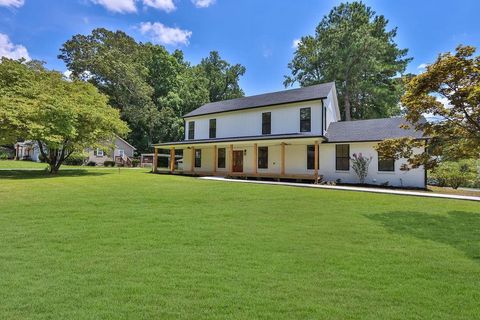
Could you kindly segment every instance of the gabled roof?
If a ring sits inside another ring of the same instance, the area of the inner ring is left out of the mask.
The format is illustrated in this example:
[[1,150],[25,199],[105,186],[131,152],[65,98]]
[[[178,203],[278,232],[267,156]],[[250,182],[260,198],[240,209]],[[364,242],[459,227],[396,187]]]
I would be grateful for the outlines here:
[[406,137],[411,137],[417,139],[425,138],[421,131],[416,131],[411,124],[409,129],[399,128],[403,124],[409,124],[404,117],[395,117],[393,118],[362,120],[351,121],[333,122],[329,125],[326,136],[329,142],[349,142],[372,141],[378,141],[386,139]]
[[185,118],[202,115],[240,110],[289,103],[299,102],[326,98],[329,93],[334,87],[334,82],[327,83],[321,84],[301,88],[269,93],[223,101],[208,103],[200,107],[185,115],[184,116]]
[[129,146],[134,150],[137,150],[135,147],[125,140],[119,136],[115,134],[115,137],[123,142]]

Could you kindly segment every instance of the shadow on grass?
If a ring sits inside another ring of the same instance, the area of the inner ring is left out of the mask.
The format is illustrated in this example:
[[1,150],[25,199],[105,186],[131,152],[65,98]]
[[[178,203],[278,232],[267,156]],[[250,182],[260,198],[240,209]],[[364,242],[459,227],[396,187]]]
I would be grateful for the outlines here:
[[0,170],[0,180],[8,180],[31,179],[41,179],[45,178],[48,179],[60,177],[74,177],[95,176],[99,176],[109,174],[105,172],[94,172],[81,169],[67,169],[61,170],[56,174],[50,174],[45,170],[31,170],[27,169],[25,170]]
[[381,214],[367,215],[368,218],[382,223],[385,228],[390,232],[403,235],[409,235],[420,239],[433,241],[449,245],[464,252],[468,257],[478,263],[480,263],[480,213],[460,211],[455,211],[449,212],[446,216],[438,215],[433,215],[411,211],[397,211]]

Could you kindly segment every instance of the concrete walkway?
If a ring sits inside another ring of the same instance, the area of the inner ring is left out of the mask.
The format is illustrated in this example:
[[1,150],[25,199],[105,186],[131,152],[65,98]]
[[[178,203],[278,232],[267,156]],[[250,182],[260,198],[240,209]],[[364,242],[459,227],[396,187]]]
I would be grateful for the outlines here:
[[401,190],[377,188],[346,186],[337,186],[313,184],[283,182],[267,181],[251,180],[229,179],[221,177],[200,177],[197,179],[220,181],[228,182],[261,184],[274,185],[290,186],[294,187],[313,188],[336,190],[352,191],[377,193],[397,195],[437,198],[454,199],[461,200],[480,201],[480,197],[472,196],[455,195],[427,192],[415,191]]

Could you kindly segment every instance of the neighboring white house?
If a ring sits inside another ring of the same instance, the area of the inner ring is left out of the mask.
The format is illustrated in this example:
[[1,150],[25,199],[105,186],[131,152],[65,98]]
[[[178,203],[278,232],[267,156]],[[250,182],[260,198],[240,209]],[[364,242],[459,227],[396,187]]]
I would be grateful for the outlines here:
[[[87,154],[86,163],[91,162],[101,165],[106,161],[114,161],[118,164],[130,166],[132,164],[131,159],[134,155],[136,148],[123,139],[116,135],[113,143],[106,143],[104,148],[90,148],[86,150]],[[17,160],[29,160],[37,162],[40,162],[40,151],[37,142],[31,141],[25,141],[15,143],[16,157]]]
[[[194,175],[212,175],[288,179],[317,179],[320,175],[325,180],[340,180],[345,183],[358,183],[358,179],[352,168],[352,157],[355,152],[372,158],[366,182],[370,184],[385,184],[396,186],[425,188],[427,182],[424,168],[405,170],[406,160],[380,159],[374,147],[378,142],[388,138],[411,137],[424,140],[422,133],[412,129],[406,130],[399,127],[406,121],[402,118],[394,118],[341,122],[337,99],[335,84],[333,82],[313,86],[206,104],[184,116],[185,122],[185,141],[154,144],[156,154],[159,149],[169,149],[172,155],[176,149],[183,149],[183,169],[180,173]],[[175,173],[175,164],[172,160],[169,168],[170,172]],[[159,170],[154,162],[154,172]]]

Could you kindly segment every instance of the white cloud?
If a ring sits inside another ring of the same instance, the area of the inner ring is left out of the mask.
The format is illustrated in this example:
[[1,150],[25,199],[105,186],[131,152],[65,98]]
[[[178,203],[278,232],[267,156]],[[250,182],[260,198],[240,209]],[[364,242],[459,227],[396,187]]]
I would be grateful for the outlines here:
[[101,5],[104,7],[108,10],[112,12],[121,13],[130,13],[135,12],[137,11],[136,4],[135,5],[136,0],[90,0],[95,4]]
[[70,77],[72,73],[70,70],[67,70],[63,72],[63,76],[68,80],[70,80]]
[[192,32],[188,30],[184,30],[179,28],[173,28],[166,26],[161,23],[157,22],[153,23],[149,22],[144,22],[140,24],[140,31],[143,35],[147,35],[151,37],[152,41],[155,42],[170,45],[177,45],[179,44],[188,45]]
[[301,41],[300,39],[294,39],[292,43],[292,47],[293,49],[297,49]]
[[146,6],[152,7],[157,9],[162,10],[166,12],[171,12],[175,10],[176,8],[175,4],[174,4],[173,0],[143,0],[143,4]]
[[212,5],[217,1],[215,0],[192,0],[192,3],[198,8],[206,8]]
[[0,6],[13,7],[18,8],[24,5],[25,1],[23,0],[0,0]]
[[418,69],[425,69],[428,65],[425,63],[420,64],[417,68]]
[[0,33],[0,57],[6,57],[12,59],[16,59],[25,58],[26,60],[30,60],[30,57],[26,48],[22,45],[17,45],[12,43],[9,38],[8,35]]

